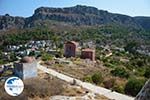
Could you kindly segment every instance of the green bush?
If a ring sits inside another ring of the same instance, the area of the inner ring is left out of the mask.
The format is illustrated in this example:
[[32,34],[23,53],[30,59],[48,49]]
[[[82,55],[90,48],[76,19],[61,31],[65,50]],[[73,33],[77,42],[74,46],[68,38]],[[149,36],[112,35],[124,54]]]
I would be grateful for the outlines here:
[[47,53],[43,53],[41,57],[42,60],[44,61],[48,61],[53,59],[53,56]]
[[125,86],[125,94],[133,96],[135,96],[139,93],[145,82],[146,81],[142,79],[138,79],[134,78],[133,79],[129,79]]
[[83,78],[83,81],[92,83],[92,79],[91,76],[87,76]]
[[145,73],[145,69],[140,67],[132,70],[135,70],[133,72],[135,76],[138,76],[143,77]]
[[150,68],[146,68],[144,75],[146,78],[150,78]]
[[99,72],[96,73],[92,75],[92,79],[93,83],[98,84],[102,83],[103,79],[102,74]]
[[29,53],[29,56],[35,56],[35,51],[33,51]]
[[118,85],[117,85],[113,87],[113,90],[117,92],[125,94],[124,93],[124,86]]
[[115,76],[117,76],[123,78],[128,78],[129,77],[129,73],[123,68],[118,67],[111,71],[111,73]]
[[108,62],[104,63],[104,66],[111,68],[112,68],[116,67],[112,64]]
[[0,59],[0,64],[4,64],[5,62],[2,60],[4,59]]

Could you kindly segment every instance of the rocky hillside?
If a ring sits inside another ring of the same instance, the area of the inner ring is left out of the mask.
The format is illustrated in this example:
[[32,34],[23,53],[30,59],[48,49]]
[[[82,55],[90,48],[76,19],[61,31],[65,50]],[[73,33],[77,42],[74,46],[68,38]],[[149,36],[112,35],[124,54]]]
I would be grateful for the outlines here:
[[[103,10],[99,10],[96,8],[87,6],[83,6],[77,5],[77,6],[65,8],[55,8],[43,7],[37,8],[32,16],[27,18],[19,17],[13,17],[8,15],[8,14],[4,16],[0,16],[0,30],[6,30],[12,28],[29,28],[38,26],[42,26],[44,21],[52,20],[53,21],[57,21],[61,22],[70,23],[73,25],[91,25],[89,26],[97,25],[95,26],[111,24],[113,23],[129,27],[138,28],[150,29],[150,18],[142,17],[132,17],[125,15],[109,13],[109,12]],[[49,25],[48,23],[47,26]]]
[[25,22],[25,18],[21,17],[16,17],[10,16],[7,14],[4,16],[0,16],[0,30],[5,30],[15,28],[24,28]]
[[136,17],[134,18],[136,22],[140,24],[144,29],[150,29],[150,17]]

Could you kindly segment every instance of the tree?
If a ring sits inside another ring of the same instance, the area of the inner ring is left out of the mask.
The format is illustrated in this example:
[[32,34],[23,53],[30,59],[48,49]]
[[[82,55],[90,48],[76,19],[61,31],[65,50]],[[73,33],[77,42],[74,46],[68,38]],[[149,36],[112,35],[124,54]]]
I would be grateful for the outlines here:
[[123,68],[118,67],[111,71],[111,73],[115,76],[117,76],[123,78],[128,78],[129,77],[129,73]]
[[130,54],[131,53],[135,54],[136,52],[135,51],[137,47],[138,44],[135,42],[128,42],[130,43],[126,43],[128,44],[124,47],[126,52],[127,50]]
[[43,61],[47,61],[52,60],[53,56],[47,53],[42,53],[42,56],[41,57]]
[[135,96],[139,93],[145,82],[145,80],[141,79],[131,78],[133,79],[129,79],[125,86],[125,93],[132,96]]
[[56,35],[55,34],[52,38],[53,42],[53,45],[56,45],[56,51],[58,49],[59,41],[60,41],[60,37]]
[[150,68],[146,68],[144,75],[146,78],[150,78]]
[[11,52],[10,55],[9,61],[11,62],[14,61],[18,60],[16,57],[15,52]]
[[92,79],[93,83],[98,84],[102,83],[103,79],[102,74],[99,72],[96,73],[92,75]]
[[83,81],[92,83],[92,79],[91,76],[85,76],[83,79]]
[[35,56],[35,51],[33,51],[29,53],[29,56]]

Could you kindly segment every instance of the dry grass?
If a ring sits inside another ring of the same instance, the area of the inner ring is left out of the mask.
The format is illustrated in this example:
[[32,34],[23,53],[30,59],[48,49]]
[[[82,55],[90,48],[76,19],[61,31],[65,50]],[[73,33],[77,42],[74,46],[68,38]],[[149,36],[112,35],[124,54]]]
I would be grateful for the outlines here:
[[[42,72],[43,71],[38,71],[39,74],[37,78],[25,80],[24,83],[25,83],[25,87],[24,91],[20,96],[16,97],[12,97],[8,95],[5,91],[3,87],[4,85],[1,81],[0,84],[0,100],[49,100],[50,96],[58,95],[75,96],[81,96],[85,95],[86,90],[82,88],[78,88],[68,87],[67,86],[68,83],[65,82],[51,76]],[[63,67],[57,66],[53,66],[53,69],[63,72],[66,74],[73,75],[73,77],[80,78],[80,79],[86,76],[87,75],[92,74],[98,71],[102,71],[103,69],[95,67],[88,66],[84,66],[84,64],[80,66],[79,62],[78,65],[68,66],[61,66]],[[102,96],[98,97],[99,98],[103,98],[103,96]],[[99,99],[101,100],[106,100],[108,99]]]
[[100,95],[97,94],[95,98],[95,100],[112,100],[107,98],[107,97]]
[[39,96],[40,98],[44,98],[48,96],[56,95],[60,94],[63,90],[63,84],[56,79],[54,79],[50,81],[49,81],[42,79],[28,79],[30,80],[26,80],[25,83],[25,92],[26,92],[28,97],[35,98],[33,97]]
[[79,87],[67,85],[61,95],[68,96],[81,96],[85,95],[85,94],[87,90],[83,88],[78,86]]
[[[93,73],[99,72],[103,72],[101,73],[105,76],[108,76],[109,71],[108,69],[101,66],[102,65],[96,66],[97,67],[90,65],[92,66],[90,66],[85,63],[82,62],[84,61],[76,61],[79,63],[74,64],[70,66],[71,65],[68,65],[64,64],[66,65],[61,64],[61,67],[56,64],[54,64],[48,67],[51,68],[57,71],[67,75],[75,78],[80,79],[82,80],[85,76],[89,75],[93,75]],[[46,66],[48,66],[47,64]]]
[[[0,82],[0,100],[40,100],[40,99],[43,100],[48,100],[49,97],[54,95],[58,95],[61,94],[64,89],[63,87],[64,83],[58,79],[55,78],[51,79],[48,77],[44,77],[47,78],[47,79],[48,80],[39,78],[29,79],[24,81],[25,87],[25,88],[22,94],[16,97],[9,96],[5,91],[4,88],[4,83]],[[38,97],[39,99],[37,99]]]
[[10,96],[5,92],[4,87],[4,82],[0,82],[0,100],[28,100],[28,99],[25,93],[22,94],[17,97],[14,97]]

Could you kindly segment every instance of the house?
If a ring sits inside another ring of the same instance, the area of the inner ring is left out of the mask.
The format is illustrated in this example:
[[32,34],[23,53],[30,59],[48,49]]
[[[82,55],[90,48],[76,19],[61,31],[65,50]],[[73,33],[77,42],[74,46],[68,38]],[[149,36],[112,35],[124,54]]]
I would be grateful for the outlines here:
[[81,58],[84,59],[90,59],[91,61],[95,61],[95,50],[94,49],[86,48],[87,49],[83,49],[81,52]]
[[16,63],[14,63],[14,74],[24,80],[24,79],[33,78],[37,76],[37,63],[34,57],[27,57],[27,56],[23,58],[20,62]]
[[78,48],[78,43],[74,41],[68,41],[67,43],[66,41],[64,48],[65,48],[64,51],[64,56],[67,57],[75,57],[76,56],[77,46]]

